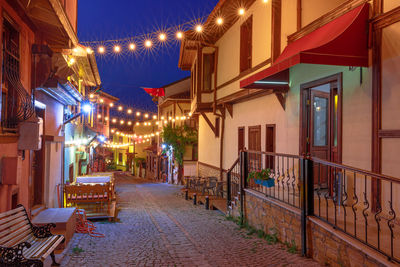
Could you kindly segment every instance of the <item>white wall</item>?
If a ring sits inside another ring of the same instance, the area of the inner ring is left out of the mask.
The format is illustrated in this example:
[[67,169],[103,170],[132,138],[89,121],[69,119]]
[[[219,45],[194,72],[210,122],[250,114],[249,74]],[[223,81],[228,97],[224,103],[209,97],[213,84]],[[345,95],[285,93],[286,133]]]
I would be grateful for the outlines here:
[[304,0],[306,1],[302,1],[302,24],[301,26],[303,27],[307,25],[323,15],[337,7],[343,3],[347,1],[348,0],[330,0],[326,1],[316,0]]
[[57,185],[61,184],[62,176],[62,147],[61,143],[46,142],[45,148],[46,150],[46,155],[45,178],[45,203],[46,207],[51,208],[58,208],[59,206],[57,192]]

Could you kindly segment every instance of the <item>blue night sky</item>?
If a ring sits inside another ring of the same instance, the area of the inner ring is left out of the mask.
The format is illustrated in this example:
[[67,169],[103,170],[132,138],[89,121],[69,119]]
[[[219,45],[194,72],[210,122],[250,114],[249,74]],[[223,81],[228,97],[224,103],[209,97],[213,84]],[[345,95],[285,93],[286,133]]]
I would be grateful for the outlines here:
[[[111,40],[137,36],[150,33],[161,29],[177,25],[206,16],[212,11],[218,0],[145,0],[141,1],[133,0],[79,0],[78,5],[78,36],[81,42]],[[134,55],[128,52],[117,56],[112,53],[96,56],[104,91],[120,98],[122,103],[138,108],[155,111],[156,107],[149,96],[140,88],[141,86],[154,87],[160,87],[190,75],[190,73],[182,71],[177,67],[179,56],[179,43],[175,41],[170,41],[167,46],[152,49],[150,53],[139,52]]]

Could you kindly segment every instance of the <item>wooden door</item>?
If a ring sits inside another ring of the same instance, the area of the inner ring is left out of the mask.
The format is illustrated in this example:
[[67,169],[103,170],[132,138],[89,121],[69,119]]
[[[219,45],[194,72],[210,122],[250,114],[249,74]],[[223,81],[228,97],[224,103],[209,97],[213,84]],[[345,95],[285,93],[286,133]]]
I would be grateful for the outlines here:
[[243,127],[239,127],[238,130],[238,154],[240,154],[240,151],[245,149],[245,128]]
[[[275,152],[275,134],[276,136],[275,129],[275,124],[270,124],[272,125],[266,125],[266,152]],[[266,168],[274,169],[275,160],[274,156],[266,155],[265,160],[265,164]]]
[[[249,150],[257,151],[261,151],[261,125],[257,125],[259,126],[250,126],[248,132],[248,142]],[[262,169],[261,168],[261,154],[257,154],[249,152],[249,171]]]

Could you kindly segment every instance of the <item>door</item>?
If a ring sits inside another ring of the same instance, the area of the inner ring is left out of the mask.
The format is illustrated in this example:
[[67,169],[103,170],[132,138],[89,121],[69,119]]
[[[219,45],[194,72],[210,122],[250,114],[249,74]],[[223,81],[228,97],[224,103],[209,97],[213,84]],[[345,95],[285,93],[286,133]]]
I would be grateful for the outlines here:
[[[310,86],[302,86],[302,101],[301,114],[302,118],[301,125],[301,151],[303,155],[319,158],[328,161],[339,163],[341,162],[341,103],[339,83],[339,76],[331,76],[320,81],[312,82]],[[323,187],[328,188],[332,191],[333,181],[333,174],[325,167],[317,165],[314,168],[314,184],[318,184]]]
[[[44,203],[44,182],[45,160],[45,145],[44,138],[42,135],[42,141],[41,150],[33,151],[32,164],[32,177],[31,194],[31,198],[30,203],[32,207],[36,205],[40,205]],[[37,117],[43,118],[43,126],[45,122],[45,109],[36,108],[35,110]]]
[[[270,152],[274,153],[275,151],[275,124],[270,124],[272,125],[266,125],[266,152]],[[274,169],[275,160],[274,156],[270,155],[266,155],[265,160],[265,164],[266,168],[273,169]]]
[[240,151],[245,149],[245,128],[243,127],[239,127],[238,130],[238,154],[240,154]]
[[[259,126],[250,126],[248,130],[248,142],[249,150],[257,151],[261,151],[261,125],[257,125]],[[253,153],[249,153],[248,157],[249,163],[249,171],[258,170],[262,169],[261,168],[261,154]]]

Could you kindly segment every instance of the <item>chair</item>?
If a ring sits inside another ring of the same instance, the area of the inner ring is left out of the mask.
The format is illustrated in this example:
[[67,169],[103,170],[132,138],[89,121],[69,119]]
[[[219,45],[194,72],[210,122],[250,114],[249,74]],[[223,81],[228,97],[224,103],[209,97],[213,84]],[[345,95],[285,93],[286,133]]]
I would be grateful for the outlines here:
[[208,177],[208,184],[206,181],[204,184],[202,190],[203,195],[207,189],[207,193],[210,194],[210,189],[213,195],[216,195],[216,189],[218,181],[218,178],[216,177]]

